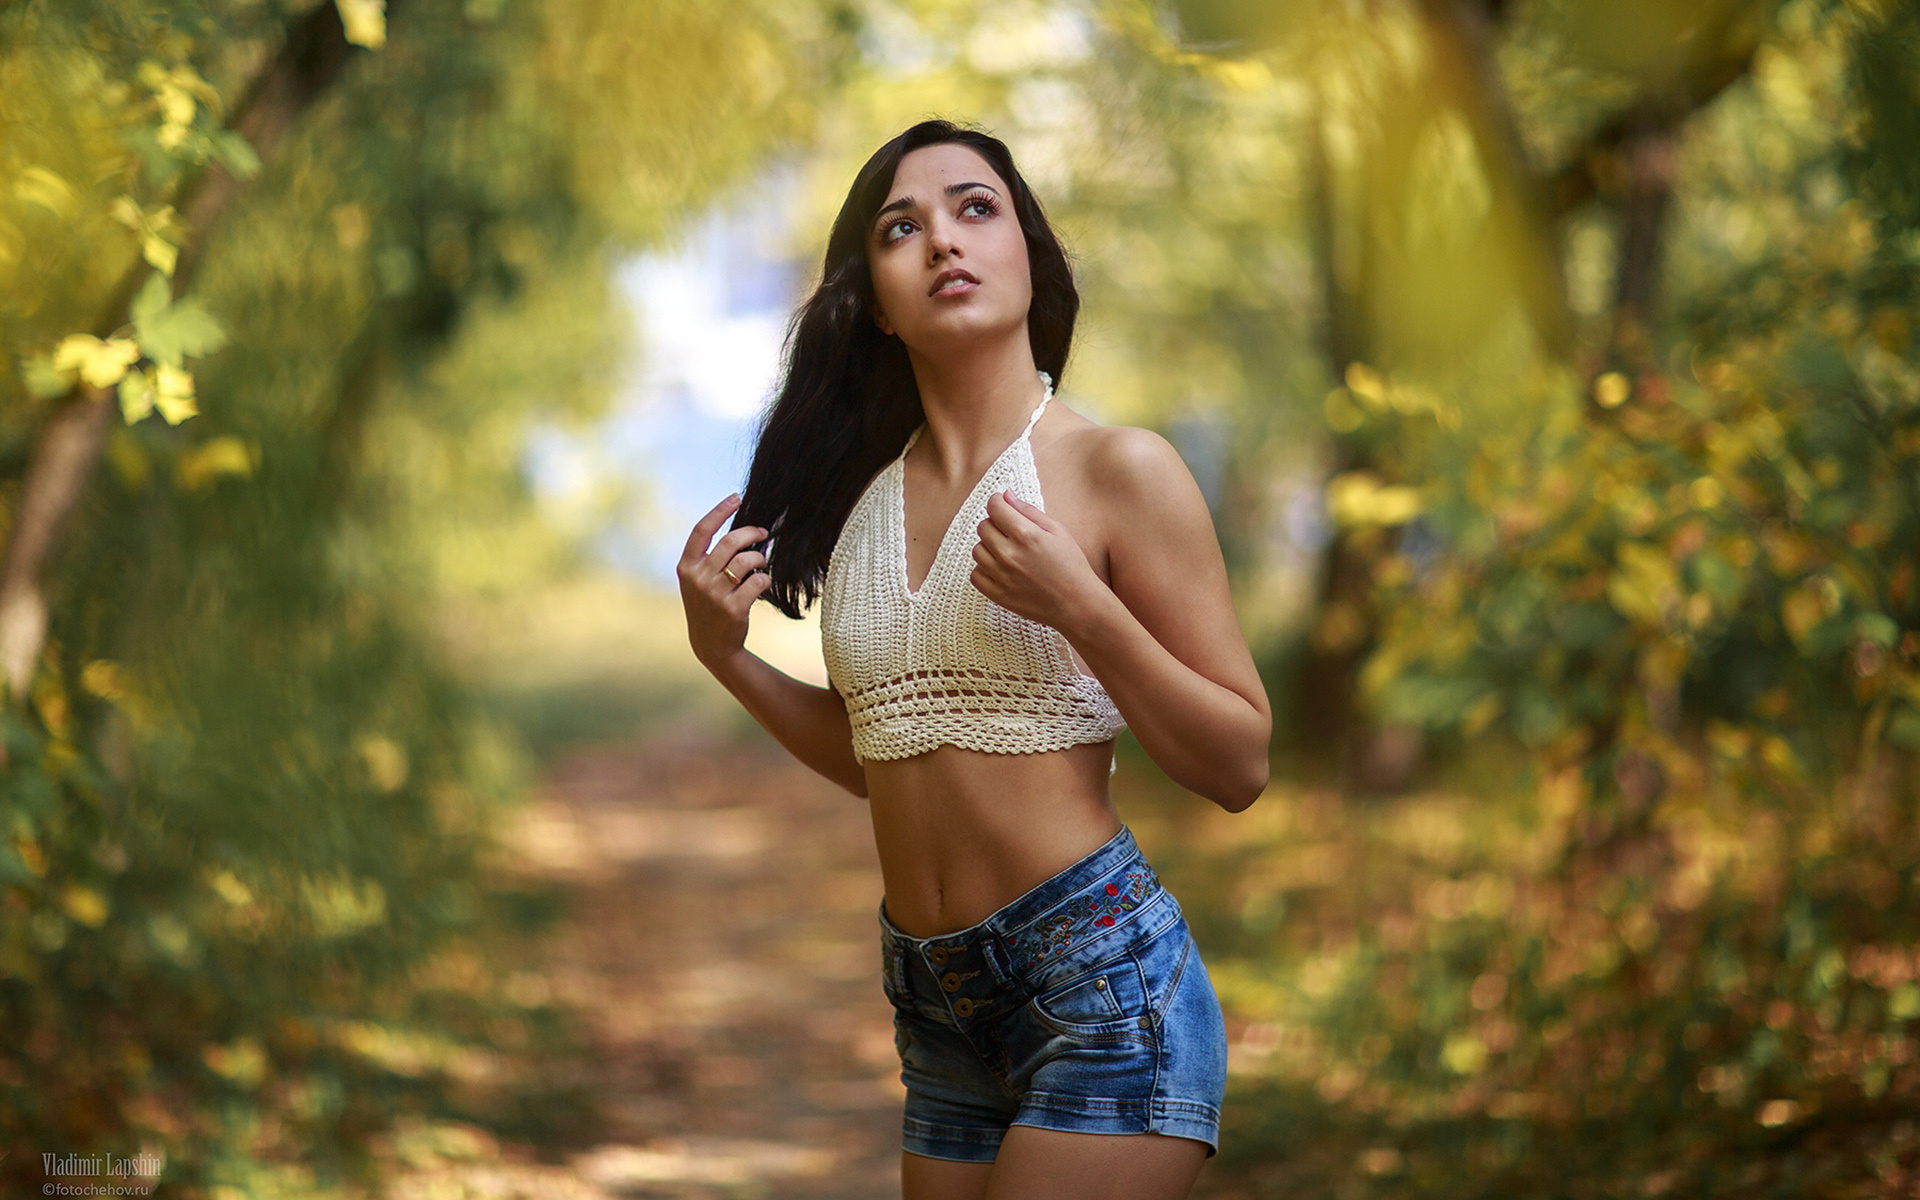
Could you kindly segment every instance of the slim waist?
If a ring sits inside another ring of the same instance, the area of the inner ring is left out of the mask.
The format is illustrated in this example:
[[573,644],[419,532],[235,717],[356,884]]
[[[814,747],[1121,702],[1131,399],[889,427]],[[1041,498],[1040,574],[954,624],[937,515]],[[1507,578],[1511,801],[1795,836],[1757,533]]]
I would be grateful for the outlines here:
[[1139,850],[1130,831],[1124,827],[1103,846],[968,929],[923,939],[901,932],[888,920],[883,903],[880,912],[887,990],[897,1004],[919,989],[912,986],[914,979],[936,983],[954,1017],[963,1025],[978,1012],[989,1017],[1045,987],[1046,977],[1074,964],[1089,962],[1110,937],[1123,946],[1134,923],[1172,901]]

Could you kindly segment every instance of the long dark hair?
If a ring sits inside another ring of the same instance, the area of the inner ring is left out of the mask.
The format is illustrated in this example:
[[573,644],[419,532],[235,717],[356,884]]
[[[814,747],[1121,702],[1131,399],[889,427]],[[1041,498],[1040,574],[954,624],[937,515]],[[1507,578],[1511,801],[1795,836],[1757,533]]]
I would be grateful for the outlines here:
[[762,542],[773,582],[763,597],[792,619],[819,596],[834,545],[852,507],[878,470],[897,456],[925,414],[905,346],[877,329],[871,317],[875,302],[868,258],[868,234],[904,156],[918,147],[957,142],[977,151],[1005,181],[1027,245],[1032,287],[1028,331],[1034,362],[1058,383],[1066,365],[1079,303],[1068,257],[1003,141],[940,119],[917,123],[879,148],[859,171],[832,226],[820,283],[795,314],[787,332],[783,379],[777,397],[761,422],[749,475],[733,525],[766,527],[771,545]]

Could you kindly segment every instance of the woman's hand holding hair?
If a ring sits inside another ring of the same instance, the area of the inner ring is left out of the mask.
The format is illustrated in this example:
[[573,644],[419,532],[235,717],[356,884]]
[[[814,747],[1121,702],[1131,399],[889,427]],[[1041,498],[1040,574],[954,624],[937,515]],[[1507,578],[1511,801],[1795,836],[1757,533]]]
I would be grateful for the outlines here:
[[737,493],[718,504],[694,526],[676,568],[694,657],[711,671],[744,646],[750,607],[771,585],[771,575],[755,569],[766,565],[766,555],[746,548],[767,538],[767,531],[753,526],[737,527],[713,543],[714,534],[740,503]]

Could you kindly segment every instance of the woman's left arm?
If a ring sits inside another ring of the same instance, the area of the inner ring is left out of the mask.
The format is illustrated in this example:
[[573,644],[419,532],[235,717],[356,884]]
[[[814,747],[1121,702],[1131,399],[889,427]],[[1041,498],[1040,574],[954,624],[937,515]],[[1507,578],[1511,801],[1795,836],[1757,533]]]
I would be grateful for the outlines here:
[[1105,515],[1111,584],[1102,581],[1068,530],[1042,511],[1004,492],[991,498],[975,554],[974,583],[990,600],[1060,630],[1099,679],[1147,753],[1175,782],[1235,813],[1253,804],[1268,783],[1272,711],[1233,607],[1224,560],[1203,496],[1175,449],[1148,429],[1115,428],[1103,431],[1087,469],[1100,481],[1100,508]]

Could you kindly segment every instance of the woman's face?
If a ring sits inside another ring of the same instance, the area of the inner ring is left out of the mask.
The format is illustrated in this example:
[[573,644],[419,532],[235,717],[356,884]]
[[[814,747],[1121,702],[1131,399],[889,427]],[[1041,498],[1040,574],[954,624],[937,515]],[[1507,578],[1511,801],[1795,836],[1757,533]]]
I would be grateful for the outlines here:
[[1005,182],[979,153],[960,143],[943,143],[915,149],[902,158],[883,206],[868,231],[868,252],[876,305],[874,319],[883,331],[898,336],[913,351],[928,353],[995,335],[1024,335],[1033,292],[1026,243]]

